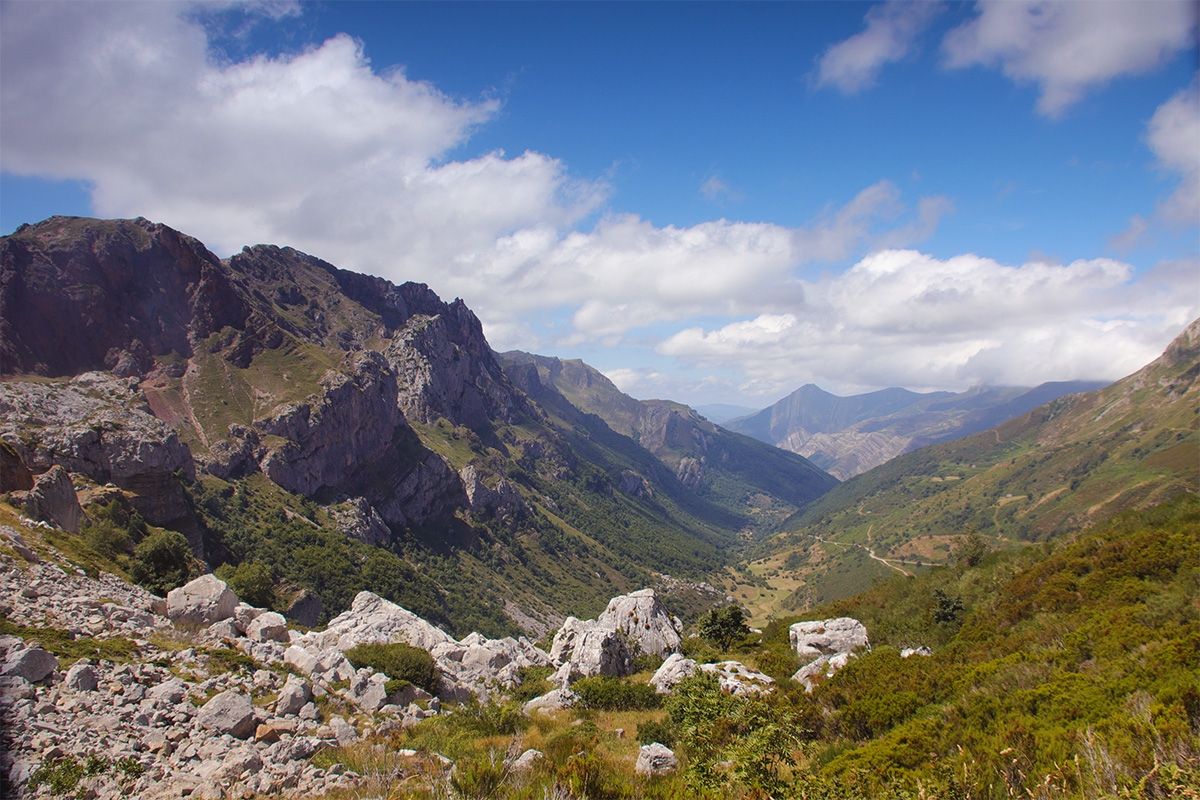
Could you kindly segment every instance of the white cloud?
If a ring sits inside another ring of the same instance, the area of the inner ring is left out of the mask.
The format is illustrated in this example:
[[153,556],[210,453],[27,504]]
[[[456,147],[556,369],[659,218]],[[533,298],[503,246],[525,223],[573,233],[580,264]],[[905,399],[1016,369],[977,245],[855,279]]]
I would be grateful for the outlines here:
[[1048,117],[1058,117],[1090,89],[1122,75],[1144,73],[1159,67],[1177,52],[1193,45],[1197,10],[1193,0],[1108,0],[1104,2],[1058,2],[1051,0],[978,0],[979,16],[948,33],[943,42],[947,67],[960,68],[974,65],[999,66],[1005,75],[1018,82],[1033,82],[1042,88],[1036,109]]
[[261,241],[287,243],[347,266],[402,279],[491,245],[497,237],[534,224],[567,225],[595,207],[605,194],[604,186],[571,181],[559,161],[532,151],[512,158],[493,152],[468,161],[441,163],[442,156],[497,111],[494,100],[459,101],[399,71],[374,72],[359,43],[342,34],[299,54],[226,63],[209,53],[204,29],[189,19],[187,6],[167,3],[17,3],[4,6],[2,93],[3,169],[16,173],[81,178],[94,184],[93,203],[100,216],[146,216],[186,230],[224,254]]
[[866,257],[845,273],[803,285],[805,303],[788,313],[760,315],[711,330],[688,328],[661,342],[657,351],[697,368],[736,369],[746,376],[743,392],[776,397],[808,381],[827,386],[874,388],[889,386],[961,388],[980,383],[1024,385],[1074,378],[1123,377],[1159,354],[1163,341],[1200,313],[1194,274],[1175,264],[1152,280],[1135,281],[1132,266],[1109,259],[1080,260],[1063,266],[1037,262],[1012,267],[970,254],[943,260],[912,250],[883,250]]
[[937,3],[890,1],[870,8],[865,18],[867,26],[865,30],[828,48],[818,60],[816,82],[818,86],[833,86],[845,94],[855,94],[874,85],[882,66],[902,59],[907,55],[915,40],[926,28],[941,7]]
[[1182,177],[1176,191],[1159,206],[1159,214],[1169,223],[1194,226],[1200,219],[1200,94],[1197,81],[1193,81],[1188,88],[1179,92],[1158,108],[1147,126],[1147,142],[1164,170],[1177,173]]
[[885,180],[866,188],[841,208],[830,208],[808,227],[790,228],[773,224],[718,220],[684,228],[655,226],[635,215],[608,215],[589,232],[572,232],[559,238],[553,229],[524,230],[499,240],[493,252],[480,252],[471,263],[490,264],[490,269],[457,269],[444,277],[455,291],[468,298],[488,298],[482,309],[492,337],[494,322],[510,333],[519,330],[511,325],[514,318],[538,309],[572,306],[572,331],[557,343],[569,344],[597,338],[620,337],[637,328],[698,316],[733,315],[790,308],[803,301],[803,291],[794,274],[798,266],[840,260],[860,249],[894,241],[909,245],[928,236],[951,204],[942,197],[922,198],[911,223],[896,187]]

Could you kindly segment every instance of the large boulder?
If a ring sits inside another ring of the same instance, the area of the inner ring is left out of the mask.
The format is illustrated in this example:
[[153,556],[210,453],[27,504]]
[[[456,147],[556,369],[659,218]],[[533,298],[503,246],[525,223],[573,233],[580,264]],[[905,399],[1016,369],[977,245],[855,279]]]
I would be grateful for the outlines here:
[[356,596],[350,609],[335,617],[323,632],[312,632],[296,638],[295,642],[309,649],[318,651],[337,650],[344,651],[360,644],[373,643],[405,642],[425,650],[431,650],[435,645],[454,642],[453,637],[415,614],[370,592],[363,591]]
[[668,774],[678,769],[678,760],[673,751],[664,745],[656,742],[651,744],[641,746],[639,752],[634,771],[639,775],[652,776]]
[[221,735],[228,734],[236,738],[245,739],[254,733],[258,723],[250,697],[231,689],[215,695],[198,711],[197,720],[200,725]]
[[58,667],[58,661],[55,656],[41,648],[30,648],[9,652],[0,670],[0,676],[10,676],[22,678],[32,683],[37,683],[49,677]]
[[289,635],[285,618],[277,612],[266,612],[254,618],[246,628],[247,637],[254,641],[262,642],[273,641],[284,643],[289,642]]
[[614,628],[600,625],[597,621],[582,621],[570,616],[555,637],[550,656],[555,666],[570,665],[571,676],[593,677],[598,675],[619,676],[630,674],[633,660],[627,644],[625,635]]
[[210,573],[195,579],[182,587],[171,590],[167,597],[167,615],[173,621],[201,625],[206,625],[233,617],[238,606],[238,599],[235,593],[222,581]]
[[310,682],[293,675],[289,675],[277,698],[275,713],[279,716],[296,715],[312,698],[312,691]]
[[303,590],[292,602],[284,613],[287,618],[299,624],[310,628],[317,625],[325,609],[319,596],[307,590]]
[[693,659],[688,658],[679,653],[669,655],[648,683],[660,694],[669,694],[675,685],[696,672],[697,662]]
[[32,489],[26,494],[25,505],[26,514],[32,519],[48,522],[65,531],[75,533],[79,532],[83,514],[73,484],[67,470],[58,465],[53,465],[48,471],[36,477]]
[[857,649],[870,647],[866,628],[857,620],[844,617],[824,620],[794,623],[789,629],[789,640],[799,656],[810,660],[793,675],[793,680],[803,684],[809,693],[818,684],[844,667]]
[[681,623],[669,614],[652,589],[645,589],[612,599],[597,620],[581,620],[570,616],[554,637],[550,657],[555,667],[570,664],[570,673],[585,676],[606,675],[621,676],[631,673],[634,655],[653,654],[665,658],[680,651],[681,640],[679,634]]

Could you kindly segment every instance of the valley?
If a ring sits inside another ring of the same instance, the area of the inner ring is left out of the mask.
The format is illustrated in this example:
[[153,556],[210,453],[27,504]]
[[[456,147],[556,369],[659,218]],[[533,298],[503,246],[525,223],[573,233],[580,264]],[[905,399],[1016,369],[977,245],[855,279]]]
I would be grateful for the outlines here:
[[259,245],[220,260],[197,240],[152,221],[55,217],[0,240],[0,641],[0,709],[6,724],[5,784],[31,796],[148,797],[476,797],[995,798],[1021,796],[1083,800],[1193,796],[1200,784],[1200,509],[1200,320],[1191,323],[1155,362],[1108,386],[1060,385],[931,396],[891,390],[868,400],[818,395],[807,386],[780,417],[836,419],[840,432],[861,424],[913,434],[887,461],[834,477],[813,460],[712,422],[680,402],[633,399],[585,362],[490,348],[479,321],[460,299],[447,304],[428,287],[354,274],[287,247]]

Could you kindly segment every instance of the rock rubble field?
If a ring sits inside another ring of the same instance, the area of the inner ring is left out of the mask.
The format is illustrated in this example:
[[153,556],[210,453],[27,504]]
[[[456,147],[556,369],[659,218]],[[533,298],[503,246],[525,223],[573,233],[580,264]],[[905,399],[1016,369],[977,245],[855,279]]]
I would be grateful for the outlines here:
[[[630,675],[636,655],[646,653],[665,659],[650,684],[661,694],[698,669],[717,673],[723,690],[740,695],[772,692],[774,680],[733,661],[702,665],[681,655],[681,626],[650,588],[614,598],[597,620],[566,619],[548,654],[526,639],[489,639],[475,632],[460,640],[394,603],[364,591],[322,630],[298,631],[281,614],[243,604],[226,584],[210,574],[195,579],[162,598],[106,573],[95,578],[36,556],[18,530],[0,526],[0,563],[2,614],[23,636],[0,635],[0,718],[3,722],[1,768],[13,796],[50,797],[55,769],[78,769],[79,797],[163,799],[314,795],[355,784],[361,777],[339,765],[320,770],[309,759],[322,748],[348,745],[447,712],[473,696],[481,701],[518,686],[521,667],[553,667],[552,691],[525,704],[526,714],[569,708],[578,700],[570,685],[581,677]],[[363,644],[403,642],[430,652],[441,675],[438,697],[410,684],[389,692],[389,676],[352,665],[344,652]],[[852,619],[793,625],[792,645],[815,659],[796,675],[809,685],[845,663],[855,648],[866,646],[866,630]],[[674,755],[657,743],[644,747],[637,770],[654,773],[674,769]],[[45,637],[71,643],[81,657],[62,661],[45,648]],[[520,757],[530,763],[540,755],[531,750]]]

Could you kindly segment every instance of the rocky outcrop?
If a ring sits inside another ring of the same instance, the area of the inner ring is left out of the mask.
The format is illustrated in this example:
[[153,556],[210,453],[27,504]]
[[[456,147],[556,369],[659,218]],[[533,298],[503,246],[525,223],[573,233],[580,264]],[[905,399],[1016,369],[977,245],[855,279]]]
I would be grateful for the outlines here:
[[615,628],[601,626],[594,620],[583,621],[569,616],[554,638],[550,655],[553,664],[558,667],[568,666],[570,677],[593,677],[599,675],[622,676],[631,673],[633,659],[625,639]]
[[225,327],[242,328],[249,312],[217,258],[197,240],[144,219],[105,221],[55,216],[0,240],[0,364],[5,374],[36,374],[49,377],[73,375],[95,370],[112,370],[125,376],[142,374],[156,368],[156,360],[169,355],[190,357],[196,342]]
[[859,621],[845,617],[816,621],[798,622],[789,627],[789,639],[798,656],[809,661],[793,675],[793,680],[802,683],[809,692],[818,684],[846,665],[856,649],[869,647],[867,630]]
[[525,507],[525,503],[515,486],[503,478],[495,481],[495,488],[490,488],[485,484],[483,477],[474,465],[468,464],[459,473],[469,506],[474,511],[494,510],[502,515],[510,515]]
[[329,371],[320,379],[320,392],[302,403],[288,405],[268,418],[257,420],[254,426],[260,433],[280,437],[288,441],[269,449],[261,464],[262,471],[274,482],[288,491],[311,496],[321,488],[341,486],[360,465],[375,460],[392,441],[396,427],[404,422],[397,405],[396,382],[381,354],[368,351],[353,354],[339,371]]
[[717,676],[721,690],[726,693],[741,696],[767,694],[773,691],[775,686],[774,679],[760,672],[750,669],[740,662],[734,661],[700,664],[679,654],[674,654],[666,659],[649,682],[659,694],[670,694],[678,683],[697,672],[708,672]]
[[423,284],[406,284],[399,288],[413,316],[398,330],[384,353],[397,375],[400,389],[400,407],[409,419],[429,424],[442,417],[474,429],[481,429],[496,420],[511,421],[514,411],[521,402],[502,371],[484,337],[481,323],[460,299],[447,306]]
[[348,537],[356,539],[370,546],[381,546],[390,544],[392,533],[384,521],[365,498],[357,497],[327,509],[341,532]]
[[132,504],[149,523],[162,524],[177,520],[188,514],[179,475],[192,480],[195,470],[189,449],[182,443],[174,429],[152,415],[134,381],[118,378],[108,373],[88,372],[63,383],[28,383],[12,381],[0,383],[0,436],[33,473],[43,473],[57,465],[72,473],[81,473],[99,484],[113,483],[132,493]]
[[682,628],[682,622],[669,613],[658,597],[654,589],[647,588],[614,598],[610,602],[597,620],[598,625],[622,632],[627,640],[638,653],[655,655],[664,658],[679,651],[682,642],[679,632]]
[[450,635],[409,611],[372,593],[363,591],[356,596],[350,609],[331,620],[324,631],[305,634],[296,638],[293,643],[318,653],[333,650],[344,651],[361,644],[380,642],[403,642],[430,651],[437,645],[455,642]]
[[67,532],[75,533],[79,531],[83,515],[72,481],[67,471],[60,466],[55,465],[46,472],[38,476],[25,498],[25,510],[29,518],[47,522]]

